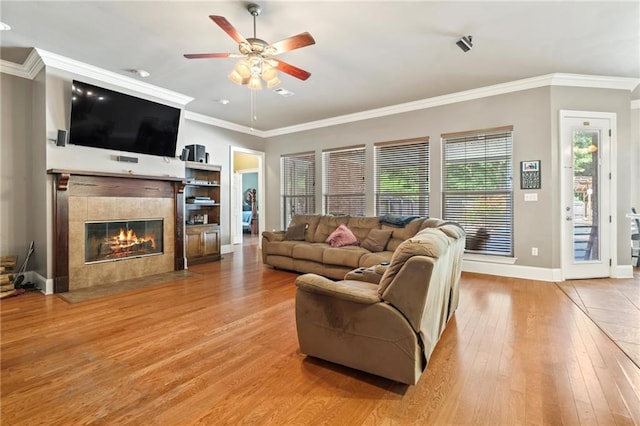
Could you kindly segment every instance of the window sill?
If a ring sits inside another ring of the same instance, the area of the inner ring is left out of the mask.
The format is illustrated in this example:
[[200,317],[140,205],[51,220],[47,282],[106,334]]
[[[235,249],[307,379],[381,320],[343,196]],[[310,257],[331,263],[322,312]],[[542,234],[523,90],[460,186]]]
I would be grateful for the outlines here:
[[464,254],[463,259],[464,261],[479,262],[487,263],[506,264],[515,264],[518,259],[514,257],[492,256],[488,255],[470,254],[466,253],[468,254]]

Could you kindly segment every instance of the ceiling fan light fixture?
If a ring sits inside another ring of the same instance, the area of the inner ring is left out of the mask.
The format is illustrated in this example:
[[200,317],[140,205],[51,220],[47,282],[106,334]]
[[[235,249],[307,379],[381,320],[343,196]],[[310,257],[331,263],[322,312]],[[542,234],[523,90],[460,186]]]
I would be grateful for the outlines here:
[[237,72],[243,79],[248,78],[252,75],[252,73],[249,62],[247,61],[240,61],[236,66],[233,72]]
[[262,76],[265,81],[269,81],[278,77],[277,71],[272,67],[265,62],[262,69]]
[[269,80],[266,80],[268,89],[269,88],[271,88],[275,87],[280,84],[280,81],[278,77],[276,75],[275,77]]
[[244,83],[244,79],[240,73],[236,70],[234,69],[228,76],[229,79],[236,84],[241,85]]
[[259,76],[254,75],[249,78],[248,85],[249,89],[254,90],[261,90],[262,88],[262,84],[261,80]]

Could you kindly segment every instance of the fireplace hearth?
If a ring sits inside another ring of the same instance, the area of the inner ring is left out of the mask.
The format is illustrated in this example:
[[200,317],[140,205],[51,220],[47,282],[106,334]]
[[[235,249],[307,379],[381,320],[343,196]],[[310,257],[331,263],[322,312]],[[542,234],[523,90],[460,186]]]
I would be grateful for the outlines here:
[[85,264],[120,260],[163,254],[163,219],[154,219],[135,220],[121,221],[97,221],[85,223]]

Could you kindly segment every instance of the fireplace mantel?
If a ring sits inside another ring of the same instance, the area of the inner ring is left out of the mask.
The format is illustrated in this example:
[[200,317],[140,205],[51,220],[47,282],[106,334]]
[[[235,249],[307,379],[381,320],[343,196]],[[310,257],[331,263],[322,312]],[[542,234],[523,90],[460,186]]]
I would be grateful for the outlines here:
[[58,293],[69,291],[69,198],[74,196],[93,197],[173,198],[175,223],[174,230],[174,270],[184,270],[184,193],[184,179],[171,176],[147,176],[143,175],[51,169],[47,172],[54,177],[53,183],[54,203],[54,240],[53,245],[54,285],[54,292]]

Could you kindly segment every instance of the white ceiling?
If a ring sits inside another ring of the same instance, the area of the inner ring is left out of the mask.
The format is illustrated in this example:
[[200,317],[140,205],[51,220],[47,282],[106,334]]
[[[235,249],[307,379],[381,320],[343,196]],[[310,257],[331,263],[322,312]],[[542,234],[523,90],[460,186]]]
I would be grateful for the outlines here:
[[[258,1],[263,10],[257,21],[257,36],[272,43],[304,31],[310,32],[316,40],[315,45],[281,54],[280,59],[313,73],[306,82],[281,74],[282,87],[296,94],[291,97],[283,97],[265,88],[257,94],[257,119],[253,127],[266,131],[506,82],[553,73],[568,73],[640,78],[640,2],[590,2],[568,1],[535,2],[327,1]],[[26,48],[35,47],[110,71],[133,76],[125,70],[141,68],[152,74],[145,82],[195,98],[185,109],[250,128],[250,90],[228,81],[227,76],[238,59],[184,59],[183,53],[237,52],[237,44],[209,19],[207,15],[223,15],[245,38],[253,35],[252,18],[243,1],[1,1],[0,5],[0,21],[10,25],[13,30],[0,32],[1,56],[3,60],[21,63],[29,52]],[[465,54],[454,44],[463,35],[473,35],[474,48]],[[219,98],[231,100],[227,106],[218,103]]]

